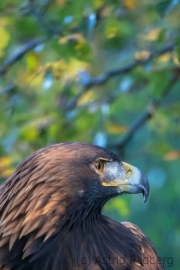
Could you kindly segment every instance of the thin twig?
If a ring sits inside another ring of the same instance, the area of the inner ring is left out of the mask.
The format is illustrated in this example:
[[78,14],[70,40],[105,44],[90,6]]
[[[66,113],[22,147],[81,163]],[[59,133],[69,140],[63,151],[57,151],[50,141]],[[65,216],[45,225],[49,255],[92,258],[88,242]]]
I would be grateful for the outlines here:
[[154,112],[160,104],[162,101],[167,95],[174,85],[178,80],[180,76],[180,69],[177,69],[173,77],[164,91],[163,94],[160,99],[153,99],[149,104],[144,112],[144,113],[137,118],[130,127],[129,129],[122,139],[118,142],[114,144],[110,144],[108,147],[112,148],[116,148],[121,149],[128,143],[137,132],[148,120],[152,118]]

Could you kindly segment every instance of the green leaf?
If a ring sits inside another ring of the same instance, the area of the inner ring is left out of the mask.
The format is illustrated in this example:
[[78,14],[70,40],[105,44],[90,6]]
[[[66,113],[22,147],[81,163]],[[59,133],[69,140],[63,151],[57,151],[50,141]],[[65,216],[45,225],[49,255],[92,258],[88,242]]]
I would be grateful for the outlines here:
[[154,97],[158,99],[162,97],[164,91],[168,84],[169,80],[169,73],[165,71],[161,71],[157,72],[153,72],[151,75],[151,83],[150,85],[153,96]]

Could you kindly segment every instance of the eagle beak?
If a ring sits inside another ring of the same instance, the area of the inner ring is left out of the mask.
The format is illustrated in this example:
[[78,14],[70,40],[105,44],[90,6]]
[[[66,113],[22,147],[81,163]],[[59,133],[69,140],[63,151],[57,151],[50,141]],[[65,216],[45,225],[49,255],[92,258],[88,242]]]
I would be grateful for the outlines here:
[[142,193],[143,195],[144,201],[145,203],[149,195],[149,184],[147,179],[143,173],[137,168],[131,165],[124,162],[122,162],[125,172],[126,178],[124,182],[124,191],[127,193],[133,193],[131,194]]
[[131,194],[142,193],[144,198],[145,203],[149,195],[149,184],[147,179],[143,173],[137,168],[131,165],[124,162],[120,163],[122,164],[116,164],[115,168],[111,168],[110,171],[114,173],[110,173],[108,182],[102,182],[102,185],[105,186],[113,187],[113,186],[118,188],[118,192],[121,193],[129,193]]

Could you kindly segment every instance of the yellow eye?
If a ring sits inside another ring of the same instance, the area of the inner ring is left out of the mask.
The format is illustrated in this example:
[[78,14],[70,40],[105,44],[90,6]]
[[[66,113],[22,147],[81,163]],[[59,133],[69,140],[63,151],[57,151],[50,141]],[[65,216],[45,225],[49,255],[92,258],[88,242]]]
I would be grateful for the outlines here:
[[103,172],[104,168],[104,161],[103,160],[99,160],[95,163],[95,167],[99,172]]

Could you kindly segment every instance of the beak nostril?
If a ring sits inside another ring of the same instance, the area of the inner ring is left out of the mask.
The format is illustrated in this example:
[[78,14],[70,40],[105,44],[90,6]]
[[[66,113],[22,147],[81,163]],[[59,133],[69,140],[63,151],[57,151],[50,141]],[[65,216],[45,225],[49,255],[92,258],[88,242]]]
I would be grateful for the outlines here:
[[131,177],[133,173],[131,169],[128,169],[126,172],[127,179],[128,178],[130,178]]
[[122,162],[125,172],[127,178],[129,179],[133,174],[133,170],[131,165],[127,163],[123,162]]

